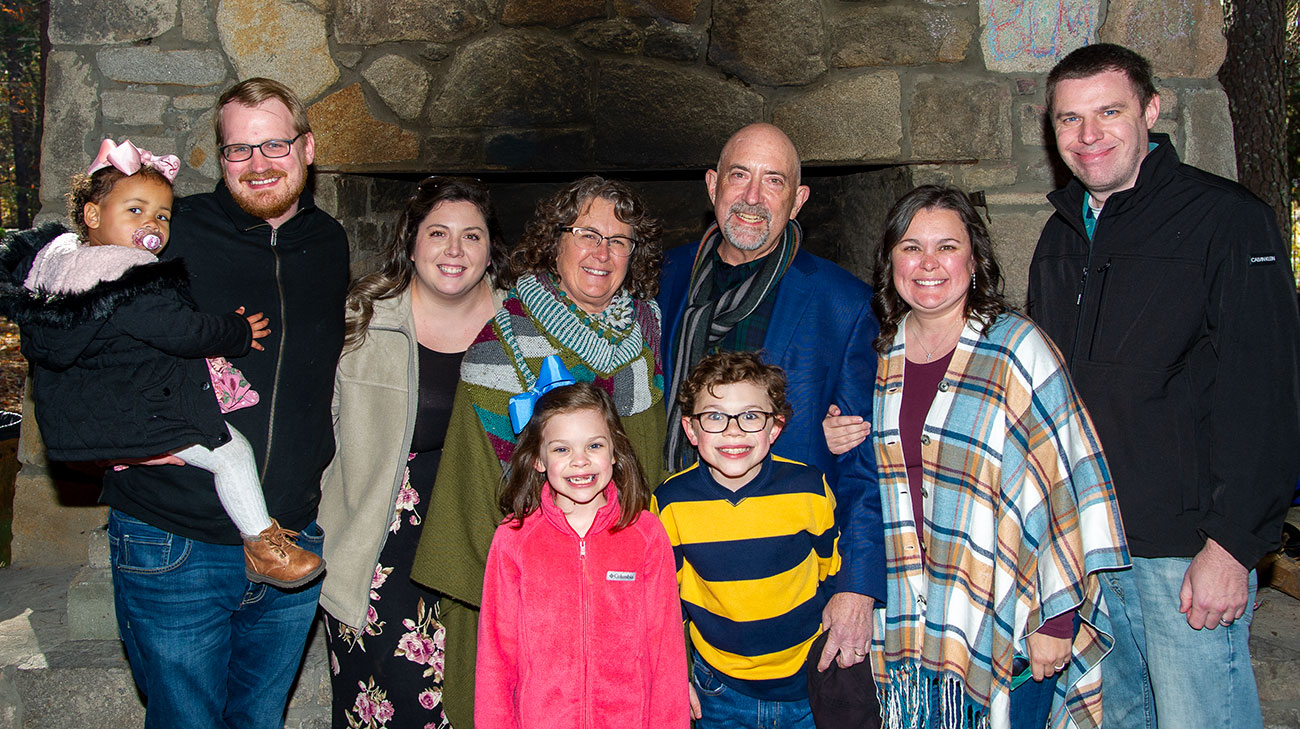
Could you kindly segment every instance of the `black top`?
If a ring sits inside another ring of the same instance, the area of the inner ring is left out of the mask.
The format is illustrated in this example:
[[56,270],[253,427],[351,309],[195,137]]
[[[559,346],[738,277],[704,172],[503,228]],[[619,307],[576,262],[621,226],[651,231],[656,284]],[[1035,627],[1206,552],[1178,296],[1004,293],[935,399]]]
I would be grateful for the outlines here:
[[1090,242],[1083,222],[1084,189],[1077,179],[1048,197],[1057,210],[1042,232],[1030,269],[1027,312],[1057,344],[1095,424],[1111,471],[1131,553],[1140,557],[1192,557],[1212,538],[1248,568],[1276,544],[1300,467],[1300,391],[1297,368],[1300,333],[1288,256],[1272,210],[1240,185],[1181,163],[1167,136],[1151,134],[1157,146],[1143,159],[1135,187],[1109,195]]
[[[184,259],[189,271],[193,295],[201,312],[228,313],[243,305],[248,313],[263,312],[270,323],[271,335],[258,341],[266,348],[232,360],[261,397],[258,405],[229,413],[225,418],[249,440],[257,461],[269,513],[288,529],[301,530],[315,520],[320,494],[320,478],[335,452],[331,408],[335,371],[344,335],[344,300],[349,279],[347,238],[339,223],[315,206],[309,192],[303,192],[297,213],[276,229],[239,208],[222,182],[213,193],[189,196],[175,201],[171,240],[161,259]],[[195,467],[156,466],[106,473],[101,501],[160,529],[209,543],[240,544],[240,536],[217,500],[211,473]]]
[[452,407],[459,378],[460,368],[465,352],[448,353],[438,352],[419,344],[418,349],[419,381],[418,412],[410,449],[411,453],[423,453],[442,449],[450,420]]

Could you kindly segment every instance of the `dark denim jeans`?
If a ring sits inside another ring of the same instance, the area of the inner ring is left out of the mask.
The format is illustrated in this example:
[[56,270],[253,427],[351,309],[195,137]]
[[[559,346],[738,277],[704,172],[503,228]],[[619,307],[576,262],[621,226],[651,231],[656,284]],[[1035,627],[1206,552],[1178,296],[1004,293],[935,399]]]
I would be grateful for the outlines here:
[[701,706],[702,717],[694,722],[695,729],[816,729],[808,700],[796,701],[764,701],[744,695],[720,682],[716,677],[713,670],[696,655],[693,661],[693,681]]
[[[138,686],[147,699],[146,729],[281,729],[288,693],[300,663],[320,592],[319,581],[299,590],[285,591],[246,580],[242,546],[208,544],[169,533],[111,509],[108,524],[118,627]],[[324,534],[314,523],[300,533],[299,545],[319,555]]]

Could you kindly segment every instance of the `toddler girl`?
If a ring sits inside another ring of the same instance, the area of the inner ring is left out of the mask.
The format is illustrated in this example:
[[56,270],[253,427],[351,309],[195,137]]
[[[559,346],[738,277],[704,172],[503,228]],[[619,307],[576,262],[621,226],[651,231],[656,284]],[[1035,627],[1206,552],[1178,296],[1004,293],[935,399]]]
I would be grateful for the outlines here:
[[541,396],[512,456],[499,501],[508,519],[497,529],[487,560],[478,638],[474,724],[481,727],[539,727],[562,726],[685,728],[689,723],[684,642],[672,551],[662,525],[647,510],[650,493],[608,393],[588,382],[557,388]]
[[56,222],[13,235],[0,246],[0,275],[6,314],[20,326],[22,351],[32,365],[32,385],[38,421],[49,457],[63,461],[142,460],[163,452],[212,472],[221,504],[243,535],[248,579],[288,588],[304,584],[324,570],[319,557],[296,546],[293,532],[280,527],[267,513],[251,446],[241,434],[222,420],[221,413],[257,403],[256,394],[222,355],[238,356],[263,347],[255,341],[269,334],[269,323],[260,313],[244,317],[242,308],[233,314],[213,315],[196,312],[188,292],[188,277],[180,261],[158,262],[157,255],[168,242],[174,178],[180,166],[176,156],[157,157],[126,142],[119,146],[106,139],[88,173],[74,177],[69,198],[69,218],[76,232],[71,234]]

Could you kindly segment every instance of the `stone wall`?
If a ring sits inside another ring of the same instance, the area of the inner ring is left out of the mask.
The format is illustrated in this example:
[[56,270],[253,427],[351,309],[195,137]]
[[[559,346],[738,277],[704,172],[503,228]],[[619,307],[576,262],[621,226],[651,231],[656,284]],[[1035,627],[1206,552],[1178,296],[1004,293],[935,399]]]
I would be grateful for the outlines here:
[[[263,74],[286,82],[307,101],[317,140],[317,200],[344,221],[361,262],[386,239],[412,179],[432,172],[479,174],[497,190],[509,231],[521,229],[534,196],[588,170],[633,177],[667,222],[666,244],[680,243],[699,232],[709,207],[701,180],[730,133],[743,124],[766,119],[786,129],[800,148],[814,194],[804,213],[810,249],[833,258],[863,278],[885,209],[913,183],[941,181],[984,192],[1012,299],[1022,299],[1032,246],[1049,212],[1043,196],[1062,179],[1043,127],[1045,73],[1060,56],[1097,40],[1125,43],[1153,59],[1164,101],[1157,130],[1170,133],[1186,160],[1229,177],[1236,170],[1226,98],[1214,77],[1225,51],[1220,0],[427,0],[52,0],[42,165],[43,218],[61,216],[67,179],[84,168],[103,137],[129,138],[144,148],[180,156],[179,194],[210,190],[219,175],[211,121],[216,97],[239,78]],[[42,561],[79,560],[81,543],[50,533],[50,524],[66,523],[73,535],[103,518],[97,509],[73,508],[84,488],[49,488],[51,478],[35,454],[20,477],[14,555]]]
[[[1042,198],[1058,176],[1043,136],[1044,74],[1061,55],[1083,44],[1103,40],[1128,44],[1154,60],[1165,100],[1159,125],[1193,163],[1232,176],[1234,165],[1226,99],[1214,76],[1225,52],[1219,0],[857,0],[172,0],[53,0],[42,188],[46,214],[59,213],[67,177],[85,164],[103,136],[128,137],[153,151],[177,153],[185,163],[177,187],[183,193],[209,189],[218,175],[211,124],[212,105],[219,92],[242,76],[268,75],[286,82],[308,102],[317,137],[317,191],[324,205],[339,213],[363,248],[383,238],[402,196],[375,174],[542,172],[565,178],[583,171],[657,170],[703,172],[733,129],[754,120],[770,120],[789,131],[807,163],[827,166],[905,164],[915,182],[944,181],[987,191],[994,228],[1006,257],[1010,294],[1021,297],[1029,253],[1047,209]],[[869,239],[849,237],[849,248],[869,248]]]

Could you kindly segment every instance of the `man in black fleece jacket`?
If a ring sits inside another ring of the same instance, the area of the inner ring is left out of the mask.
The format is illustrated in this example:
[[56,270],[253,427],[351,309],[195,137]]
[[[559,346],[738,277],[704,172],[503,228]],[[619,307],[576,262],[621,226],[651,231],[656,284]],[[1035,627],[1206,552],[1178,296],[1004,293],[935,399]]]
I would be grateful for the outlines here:
[[[270,321],[271,335],[262,340],[265,350],[233,360],[261,396],[258,405],[225,415],[252,444],[270,516],[298,534],[298,545],[319,555],[323,534],[315,522],[321,474],[334,452],[331,415],[333,375],[342,344],[349,247],[342,226],[315,205],[305,186],[315,144],[301,101],[286,86],[267,79],[251,79],[235,85],[220,98],[215,122],[223,178],[214,191],[177,200],[171,240],[162,258],[184,259],[197,307],[206,312],[261,311]],[[110,506],[109,533],[118,624],[137,684],[147,699],[146,727],[229,727],[269,729],[282,727],[287,695],[301,659],[318,598],[319,582],[291,591],[247,581],[240,536],[218,502],[210,472],[184,465],[148,465],[107,473],[101,499]]]
[[1057,210],[1040,237],[1030,270],[1028,312],[1058,344],[1097,427],[1113,479],[1135,568],[1108,574],[1105,584],[1116,648],[1102,663],[1105,724],[1118,727],[1161,727],[1263,726],[1248,644],[1256,562],[1275,546],[1300,466],[1300,383],[1296,382],[1300,331],[1289,259],[1272,210],[1238,184],[1181,163],[1167,135],[1150,133],[1161,109],[1147,60],[1123,47],[1100,43],[1077,50],[1062,60],[1047,77],[1048,107],[1059,153],[1076,178],[1048,197]]

